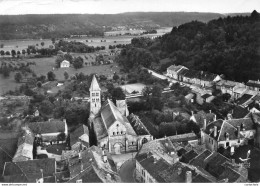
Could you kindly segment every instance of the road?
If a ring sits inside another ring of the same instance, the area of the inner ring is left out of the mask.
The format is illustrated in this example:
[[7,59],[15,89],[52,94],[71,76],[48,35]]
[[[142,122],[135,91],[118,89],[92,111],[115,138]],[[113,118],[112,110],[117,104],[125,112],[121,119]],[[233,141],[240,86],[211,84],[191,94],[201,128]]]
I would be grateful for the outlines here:
[[127,183],[135,183],[134,177],[133,176],[135,168],[135,161],[134,159],[130,159],[128,160],[124,163],[122,165],[120,169],[119,174],[121,178],[122,182]]

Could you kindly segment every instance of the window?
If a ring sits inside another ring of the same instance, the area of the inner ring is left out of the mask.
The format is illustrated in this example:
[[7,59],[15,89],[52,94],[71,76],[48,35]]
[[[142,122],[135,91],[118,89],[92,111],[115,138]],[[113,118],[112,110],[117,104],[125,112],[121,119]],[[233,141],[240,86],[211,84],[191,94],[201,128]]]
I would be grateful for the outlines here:
[[134,142],[132,142],[132,145],[134,145]]
[[226,147],[230,146],[229,145],[229,142],[226,142]]
[[121,131],[121,134],[123,134],[123,131]]
[[99,98],[97,98],[96,101],[99,102]]
[[210,142],[210,137],[209,139],[209,144]]
[[95,102],[95,99],[93,97],[92,102]]
[[115,132],[113,132],[113,135],[115,135]]
[[120,132],[117,132],[117,136],[119,133]]
[[99,93],[96,93],[96,96],[99,96]]
[[95,96],[95,93],[92,93],[92,96]]
[[118,127],[119,127],[119,124],[115,125]]

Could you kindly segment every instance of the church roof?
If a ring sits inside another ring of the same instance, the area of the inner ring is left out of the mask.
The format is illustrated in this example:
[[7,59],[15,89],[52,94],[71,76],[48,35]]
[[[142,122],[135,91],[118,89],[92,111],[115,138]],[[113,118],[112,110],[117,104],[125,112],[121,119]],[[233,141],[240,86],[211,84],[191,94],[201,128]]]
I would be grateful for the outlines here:
[[108,134],[107,130],[116,122],[114,121],[118,121],[125,126],[127,134],[136,136],[136,134],[130,123],[127,118],[123,115],[121,113],[111,100],[107,100],[103,105],[101,109],[101,117],[98,117],[94,119],[94,128],[97,138],[100,139],[106,137]]
[[89,90],[92,91],[101,91],[100,87],[94,74],[92,80]]

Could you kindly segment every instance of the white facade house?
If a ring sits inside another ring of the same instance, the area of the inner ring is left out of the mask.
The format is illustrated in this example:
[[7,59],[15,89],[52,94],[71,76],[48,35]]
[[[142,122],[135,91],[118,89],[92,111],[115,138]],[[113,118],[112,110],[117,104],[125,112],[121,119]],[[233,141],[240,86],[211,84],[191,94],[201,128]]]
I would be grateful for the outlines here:
[[66,68],[70,67],[70,62],[66,60],[63,60],[60,65],[60,68]]

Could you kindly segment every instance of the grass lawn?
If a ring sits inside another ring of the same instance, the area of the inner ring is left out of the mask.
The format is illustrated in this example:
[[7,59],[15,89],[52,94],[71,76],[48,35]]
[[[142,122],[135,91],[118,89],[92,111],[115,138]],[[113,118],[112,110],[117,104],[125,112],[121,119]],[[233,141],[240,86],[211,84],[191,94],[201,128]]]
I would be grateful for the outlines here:
[[[34,58],[12,59],[8,60],[4,59],[0,61],[13,64],[22,63],[26,64],[28,62],[34,62],[37,64],[35,65],[30,65],[30,68],[34,71],[37,76],[43,75],[47,76],[48,71],[52,71],[55,73],[57,81],[58,80],[64,80],[64,72],[67,71],[69,75],[69,76],[73,76],[74,74],[82,72],[83,73],[88,75],[94,73],[98,74],[99,75],[106,75],[106,76],[114,74],[115,72],[119,74],[120,70],[120,69],[116,63],[107,65],[93,66],[89,66],[85,65],[85,62],[95,60],[93,59],[95,54],[73,54],[73,56],[82,56],[83,60],[84,60],[84,64],[83,68],[77,70],[72,67],[66,68],[61,68],[53,70],[55,66],[55,62],[56,56],[52,57],[40,58]],[[22,84],[20,83],[16,83],[14,79],[14,76],[16,72],[11,72],[9,77],[7,78],[3,78],[3,76],[0,76],[0,95],[4,94],[5,93],[10,90],[15,90],[16,86],[17,88]],[[88,56],[88,59],[87,59],[83,56]],[[89,57],[92,56],[93,58]]]

